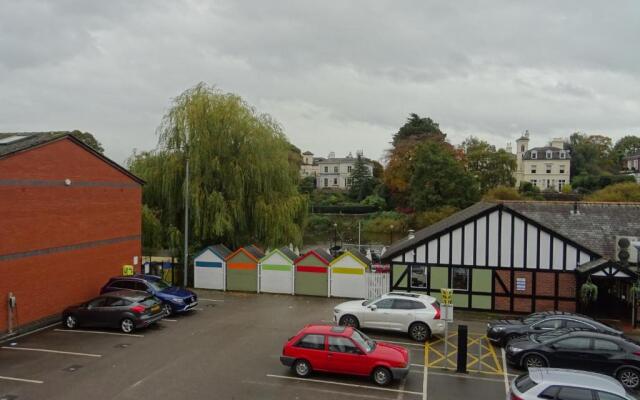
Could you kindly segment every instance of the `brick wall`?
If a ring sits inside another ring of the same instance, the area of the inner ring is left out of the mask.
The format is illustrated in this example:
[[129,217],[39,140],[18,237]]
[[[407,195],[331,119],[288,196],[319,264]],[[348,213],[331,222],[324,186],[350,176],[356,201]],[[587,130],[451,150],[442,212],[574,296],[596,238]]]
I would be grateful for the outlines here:
[[[0,159],[0,180],[11,180],[16,182],[0,185],[0,322],[0,333],[7,330],[6,300],[9,291],[17,295],[19,324],[23,325],[58,313],[67,306],[96,295],[108,277],[120,274],[122,265],[131,264],[134,256],[140,256],[141,212],[141,188],[131,178],[70,140],[63,140]],[[30,251],[79,245],[84,244],[84,248],[31,256]],[[121,238],[118,243],[96,245],[91,242]],[[71,179],[71,186],[58,185],[66,179]],[[51,182],[29,182],[34,180]]]

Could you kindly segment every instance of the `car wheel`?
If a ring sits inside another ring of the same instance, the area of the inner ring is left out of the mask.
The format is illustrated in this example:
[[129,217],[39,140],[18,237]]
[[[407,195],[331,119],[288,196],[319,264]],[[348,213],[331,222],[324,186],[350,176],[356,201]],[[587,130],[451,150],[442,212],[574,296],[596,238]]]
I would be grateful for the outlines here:
[[622,368],[617,374],[617,378],[627,390],[633,390],[637,389],[640,385],[640,374],[637,370],[629,368]]
[[170,305],[168,304],[164,304],[164,310],[166,315],[169,316],[172,314],[172,309]]
[[409,336],[414,340],[419,342],[423,342],[427,340],[431,337],[431,332],[428,326],[424,323],[420,322],[417,322],[412,324],[409,328]]
[[359,322],[358,320],[355,316],[351,315],[345,315],[340,318],[339,325],[344,326],[352,327],[354,328],[358,328],[359,326]]
[[295,361],[293,365],[293,369],[296,375],[300,377],[306,377],[310,375],[312,370],[310,365],[308,361],[301,359]]
[[388,368],[382,367],[376,367],[373,372],[372,377],[375,383],[381,386],[385,386],[391,383],[392,379],[392,377],[391,373]]
[[120,327],[123,333],[131,333],[134,329],[134,323],[131,319],[127,318],[126,318],[121,321]]
[[533,368],[538,368],[544,367],[548,366],[546,360],[542,357],[536,354],[532,354],[525,356],[523,359],[523,365],[526,369]]
[[64,324],[66,328],[70,329],[74,329],[78,326],[78,322],[77,317],[76,317],[72,315],[67,315],[64,320]]

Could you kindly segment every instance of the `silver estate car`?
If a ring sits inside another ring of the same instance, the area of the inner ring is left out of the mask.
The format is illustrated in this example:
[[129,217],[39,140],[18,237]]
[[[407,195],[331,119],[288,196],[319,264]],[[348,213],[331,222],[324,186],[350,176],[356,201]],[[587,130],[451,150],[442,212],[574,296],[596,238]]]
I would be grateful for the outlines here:
[[591,400],[633,400],[634,398],[627,394],[622,384],[612,377],[596,373],[563,369],[541,368],[530,368],[528,374],[519,376],[512,381],[510,389],[510,395],[507,400],[529,400],[552,399]]
[[358,300],[341,303],[334,308],[334,320],[337,324],[359,328],[369,328],[402,332],[406,332],[414,340],[422,342],[430,338],[432,334],[443,334],[445,321],[441,319],[440,306],[437,300],[432,296],[403,292],[391,292],[372,300]]

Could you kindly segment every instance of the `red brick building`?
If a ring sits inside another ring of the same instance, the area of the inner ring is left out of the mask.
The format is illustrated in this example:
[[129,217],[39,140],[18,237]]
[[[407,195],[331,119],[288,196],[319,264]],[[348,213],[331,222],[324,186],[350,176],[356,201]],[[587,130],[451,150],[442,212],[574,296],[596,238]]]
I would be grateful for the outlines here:
[[[441,288],[454,288],[453,307],[519,313],[552,310],[577,311],[623,317],[630,316],[629,287],[638,278],[635,267],[638,259],[634,244],[640,240],[640,203],[609,203],[526,201],[504,201],[500,202],[480,202],[417,232],[414,236],[395,243],[383,254],[383,259],[391,265],[391,290],[424,292],[439,298]],[[597,304],[582,309],[578,297],[579,289],[589,276],[599,289]]]
[[12,317],[12,328],[33,325],[55,317],[66,306],[83,301],[98,294],[100,288],[110,276],[121,274],[123,265],[131,264],[141,256],[141,180],[74,137],[64,133],[34,133],[30,134],[0,134],[0,336],[9,329],[9,315],[8,298],[10,293],[15,294],[16,304]]

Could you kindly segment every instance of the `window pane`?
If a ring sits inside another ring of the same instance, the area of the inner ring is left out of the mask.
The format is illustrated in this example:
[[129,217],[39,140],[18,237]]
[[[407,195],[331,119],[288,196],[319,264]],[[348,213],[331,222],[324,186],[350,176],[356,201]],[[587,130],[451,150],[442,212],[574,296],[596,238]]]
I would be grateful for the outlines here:
[[555,399],[555,397],[559,389],[559,387],[555,386],[551,386],[538,395],[539,398],[544,399]]
[[624,398],[610,393],[600,391],[596,392],[598,393],[599,400],[625,400]]
[[329,351],[336,352],[354,354],[360,354],[361,352],[349,338],[332,336],[328,336]]
[[528,375],[523,375],[517,378],[516,379],[515,384],[517,389],[522,393],[524,393],[536,386],[536,384],[533,380],[532,381]]
[[587,329],[592,328],[591,326],[585,323],[577,321],[571,320],[567,320],[566,323],[566,327],[569,328],[580,328]]
[[426,267],[424,266],[415,266],[415,265],[411,267],[411,287],[418,288],[426,288],[427,284]]
[[296,347],[319,350],[324,350],[324,335],[314,335],[310,334],[303,337],[296,345]]
[[559,319],[548,319],[550,320],[545,320],[538,323],[534,325],[534,328],[545,329],[557,329],[561,327],[563,321]]
[[558,400],[592,400],[592,395],[590,390],[581,388],[569,387],[562,387],[557,397]]
[[106,302],[105,306],[110,307],[115,307],[124,306],[125,304],[125,300],[121,298],[108,298]]
[[465,268],[455,267],[457,268],[452,268],[452,288],[460,290],[468,290],[468,283],[469,269]]
[[105,305],[106,303],[106,298],[101,297],[92,300],[88,303],[88,307],[93,308],[97,307],[101,307]]
[[393,307],[394,309],[409,310],[418,308],[413,305],[419,303],[412,300],[400,299],[394,299]]
[[556,347],[563,349],[572,350],[588,350],[590,347],[590,338],[583,338],[577,337],[579,338],[572,338],[568,339],[560,340],[554,343]]
[[143,291],[147,291],[148,288],[146,283],[142,282],[134,282],[134,289],[136,290]]
[[619,346],[617,344],[607,340],[598,339],[594,339],[594,348],[595,350],[606,351],[612,351],[616,352],[620,350]]
[[393,299],[386,298],[388,299],[383,299],[375,303],[376,307],[379,309],[391,309],[393,306]]

